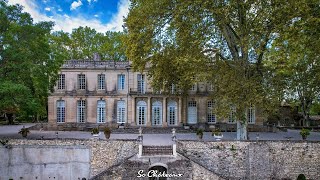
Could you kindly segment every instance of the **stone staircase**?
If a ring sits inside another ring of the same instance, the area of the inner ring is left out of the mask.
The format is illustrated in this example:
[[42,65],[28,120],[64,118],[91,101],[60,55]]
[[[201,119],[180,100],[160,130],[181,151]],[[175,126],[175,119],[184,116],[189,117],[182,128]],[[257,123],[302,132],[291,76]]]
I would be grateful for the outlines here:
[[143,146],[142,151],[142,155],[145,156],[162,155],[173,155],[173,150],[172,146]]

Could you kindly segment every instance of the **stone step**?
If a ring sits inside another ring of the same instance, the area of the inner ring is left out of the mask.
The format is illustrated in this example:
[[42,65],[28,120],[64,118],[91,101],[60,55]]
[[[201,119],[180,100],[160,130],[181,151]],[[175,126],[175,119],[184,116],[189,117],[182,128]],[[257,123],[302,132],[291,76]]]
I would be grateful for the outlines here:
[[142,150],[142,154],[143,156],[158,155],[173,155],[173,151],[172,146],[143,146]]

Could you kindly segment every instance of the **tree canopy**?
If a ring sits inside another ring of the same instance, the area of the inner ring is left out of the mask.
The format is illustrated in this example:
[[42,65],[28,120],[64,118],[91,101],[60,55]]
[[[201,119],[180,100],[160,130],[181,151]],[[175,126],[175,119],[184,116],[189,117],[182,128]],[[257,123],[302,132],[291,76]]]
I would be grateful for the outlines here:
[[[187,1],[179,0],[175,1],[165,0],[154,1],[150,0],[132,0],[129,14],[125,21],[128,35],[125,41],[128,58],[133,61],[134,69],[142,71],[148,62],[150,67],[149,76],[153,81],[153,86],[159,89],[168,89],[171,84],[177,84],[183,91],[187,91],[193,83],[201,81],[212,83],[214,87],[212,95],[216,103],[216,112],[222,116],[227,116],[231,106],[236,109],[237,131],[237,139],[247,139],[247,117],[245,116],[247,108],[253,105],[267,109],[273,106],[274,102],[279,102],[279,94],[264,76],[266,72],[264,65],[265,55],[282,29],[300,15],[306,7],[304,1],[290,1],[274,0],[266,1],[262,0],[248,1],[233,0],[229,1],[220,0],[216,1],[207,0],[203,1]],[[311,4],[317,2],[312,0]]]

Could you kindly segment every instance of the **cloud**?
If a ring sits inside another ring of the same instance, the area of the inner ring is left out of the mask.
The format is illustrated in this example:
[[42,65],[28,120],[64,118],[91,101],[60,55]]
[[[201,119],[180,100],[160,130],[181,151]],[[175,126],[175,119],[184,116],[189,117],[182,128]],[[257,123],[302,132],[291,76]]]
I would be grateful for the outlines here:
[[60,12],[64,11],[60,8],[58,8],[58,11]]
[[99,17],[99,15],[97,14],[95,14],[94,17]]
[[45,10],[47,11],[51,11],[50,7],[46,7]]
[[[51,21],[55,22],[55,26],[53,28],[54,31],[58,31],[62,30],[66,32],[72,32],[72,29],[77,28],[80,26],[87,26],[92,28],[99,32],[103,33],[107,31],[121,31],[124,29],[122,28],[123,22],[123,17],[127,16],[129,9],[129,0],[121,0],[118,2],[117,11],[111,18],[111,20],[107,23],[102,23],[99,19],[95,18],[89,19],[83,16],[79,15],[75,17],[70,15],[63,14],[59,14],[53,10],[52,12],[53,14],[49,17],[39,12],[39,8],[36,4],[37,0],[9,0],[9,4],[16,4],[18,3],[24,6],[24,12],[28,12],[34,20],[34,22],[45,21]],[[81,0],[77,1],[81,3]],[[97,0],[92,0],[95,1]]]
[[81,6],[82,6],[82,4],[81,0],[77,0],[79,1],[75,1],[71,4],[70,9],[70,10],[74,10]]

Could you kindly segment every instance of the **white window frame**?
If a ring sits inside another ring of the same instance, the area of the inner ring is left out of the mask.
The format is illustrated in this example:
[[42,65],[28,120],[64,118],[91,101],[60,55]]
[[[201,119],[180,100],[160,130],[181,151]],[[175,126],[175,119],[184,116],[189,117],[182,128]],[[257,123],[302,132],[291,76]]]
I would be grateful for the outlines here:
[[237,119],[236,121],[236,113],[235,115],[236,111],[236,108],[233,106],[231,106],[230,109],[230,111],[228,119],[228,123],[231,124],[232,124],[236,123]]
[[177,102],[173,100],[170,100],[167,104],[167,118],[168,126],[173,126],[177,125],[177,117],[178,111],[177,106]]
[[145,75],[143,74],[137,74],[137,89],[138,93],[144,94],[145,92]]
[[162,103],[160,101],[156,101],[152,103],[152,125],[155,126],[161,126],[162,124]]
[[98,90],[105,90],[106,85],[105,80],[105,74],[98,74],[98,78],[97,76],[98,82]]
[[207,102],[207,121],[208,123],[212,123],[212,124],[216,123],[216,116],[214,112],[214,110],[215,102],[211,100]]
[[84,100],[78,100],[77,103],[77,121],[78,123],[82,123],[86,122],[86,101]]
[[106,121],[106,101],[104,100],[98,100],[97,103],[97,123],[105,123]]
[[137,104],[137,125],[142,126],[146,125],[147,117],[147,103],[144,101],[139,101]]
[[56,103],[56,111],[57,119],[56,117],[57,123],[64,123],[65,121],[65,101],[63,100],[58,100]]
[[247,116],[248,124],[255,124],[256,119],[255,114],[255,107],[256,106],[252,105],[248,108],[247,112]]
[[117,123],[125,123],[126,121],[126,102],[123,100],[119,100],[117,103]]
[[57,88],[59,90],[64,90],[65,88],[65,74],[59,74]]
[[78,89],[81,90],[85,90],[86,88],[86,75],[84,74],[78,74]]
[[125,75],[123,74],[119,74],[118,77],[118,90],[124,90],[125,88]]

